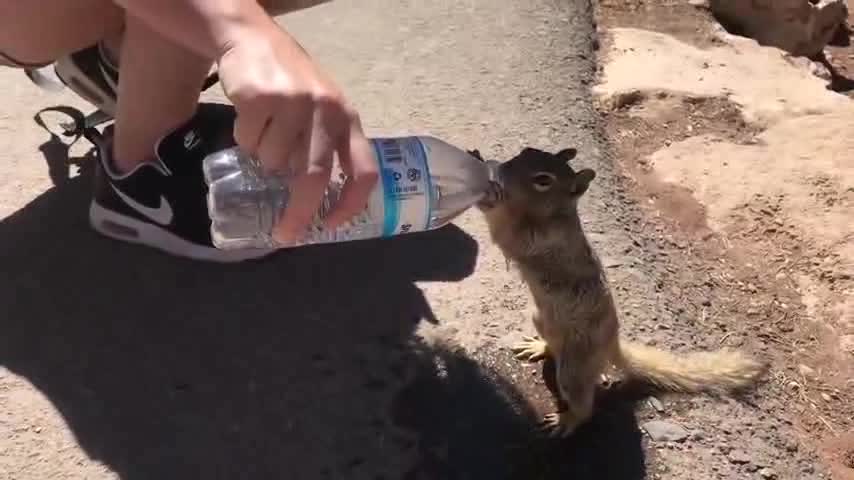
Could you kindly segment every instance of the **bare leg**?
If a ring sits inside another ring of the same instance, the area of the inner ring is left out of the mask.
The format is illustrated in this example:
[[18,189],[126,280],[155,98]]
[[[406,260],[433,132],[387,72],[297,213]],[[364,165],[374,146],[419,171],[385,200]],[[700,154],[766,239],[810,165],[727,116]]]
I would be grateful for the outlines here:
[[[127,15],[120,59],[121,71],[118,88],[114,146],[115,168],[121,172],[127,171],[152,157],[154,145],[164,134],[188,120],[194,114],[202,87],[213,62],[201,57],[157,33],[139,20]],[[330,0],[259,0],[271,15],[277,15],[322,3]]]
[[[104,41],[113,57],[118,57],[122,69],[119,78],[114,147],[115,168],[123,173],[153,156],[153,146],[165,133],[184,122],[194,114],[202,86],[212,62],[200,57],[154,32],[142,22],[132,17],[125,18],[125,12],[109,0],[28,0],[0,0],[0,65],[27,66],[46,64],[60,57]],[[274,16],[324,3],[330,0],[258,0]]]
[[51,0],[0,0],[0,65],[8,65],[10,60],[30,65],[37,65],[49,63],[59,57],[92,45],[105,38],[117,38],[121,31],[123,22],[123,11],[108,0],[69,0],[65,1]]
[[[106,39],[112,53],[118,52],[118,45],[124,21],[124,11],[109,0],[0,0],[0,65],[11,66],[32,66],[48,64],[58,58]],[[280,15],[331,1],[327,0],[258,0],[273,15]]]
[[209,71],[212,62],[200,57],[156,33],[134,17],[128,16],[120,59],[121,69],[118,88],[114,146],[115,168],[121,172],[129,170],[141,162],[151,159],[155,143],[167,132],[185,122],[194,114],[203,83]]

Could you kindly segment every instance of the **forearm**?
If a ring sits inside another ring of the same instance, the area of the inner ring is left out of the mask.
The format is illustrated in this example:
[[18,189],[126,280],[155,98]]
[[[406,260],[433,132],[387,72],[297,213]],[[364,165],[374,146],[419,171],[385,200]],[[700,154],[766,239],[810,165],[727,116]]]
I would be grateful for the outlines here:
[[257,0],[113,0],[120,6],[126,10],[128,14],[138,18],[162,35],[203,57],[213,60],[217,59],[240,39],[250,37],[280,36],[284,33],[274,22]]

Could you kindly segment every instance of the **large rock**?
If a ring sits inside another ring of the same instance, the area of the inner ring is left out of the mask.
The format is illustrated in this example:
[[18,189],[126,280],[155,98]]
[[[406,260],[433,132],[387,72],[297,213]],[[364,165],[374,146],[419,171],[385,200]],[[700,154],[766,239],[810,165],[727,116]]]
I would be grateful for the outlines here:
[[815,76],[805,67],[806,59],[798,62],[789,54],[775,47],[761,46],[754,40],[734,35],[720,35],[725,44],[718,47],[701,49],[660,33],[634,29],[614,28],[609,30],[611,40],[601,81],[593,89],[603,104],[617,105],[631,100],[632,91],[647,92],[666,91],[696,96],[725,97],[740,106],[745,119],[751,124],[766,127],[795,116],[820,114],[851,107],[852,99],[827,89],[827,82]]
[[819,0],[814,4],[809,0],[709,0],[709,6],[721,23],[731,31],[753,38],[762,45],[775,46],[798,56],[811,56],[819,53],[834,35],[837,29],[846,19],[848,12],[846,0]]

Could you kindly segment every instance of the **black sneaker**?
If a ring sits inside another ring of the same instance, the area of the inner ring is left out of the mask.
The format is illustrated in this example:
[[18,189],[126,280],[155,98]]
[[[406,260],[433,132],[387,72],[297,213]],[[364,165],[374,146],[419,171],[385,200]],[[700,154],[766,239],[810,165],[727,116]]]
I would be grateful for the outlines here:
[[231,106],[220,104],[201,104],[194,117],[162,138],[155,149],[157,159],[142,164],[126,174],[118,174],[112,167],[112,126],[107,127],[103,136],[89,135],[99,148],[99,161],[95,173],[95,189],[90,208],[90,223],[96,231],[111,238],[152,247],[174,255],[198,260],[222,262],[234,262],[266,256],[274,250],[222,250],[214,247],[211,237],[211,225],[206,202],[207,186],[203,178],[202,161],[209,154],[235,145],[232,133],[236,113]]
[[[103,44],[99,42],[98,44],[88,47],[56,60],[54,67],[55,74],[63,84],[111,118],[115,117],[119,76],[119,67],[110,60]],[[219,78],[217,73],[213,72],[206,79],[201,89],[205,91],[218,82]]]
[[111,117],[115,117],[118,82],[118,69],[109,59],[101,43],[92,46],[58,59],[54,65],[56,76],[70,89],[97,108]]

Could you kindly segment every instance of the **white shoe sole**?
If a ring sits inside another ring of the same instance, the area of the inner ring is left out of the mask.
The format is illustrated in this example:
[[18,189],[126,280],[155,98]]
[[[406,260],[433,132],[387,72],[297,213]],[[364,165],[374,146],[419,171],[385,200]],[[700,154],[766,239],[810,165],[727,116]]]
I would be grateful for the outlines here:
[[272,254],[276,250],[223,250],[212,247],[206,247],[190,242],[154,225],[118,214],[101,206],[97,202],[91,201],[89,215],[90,223],[97,232],[107,237],[125,242],[142,245],[157,249],[172,255],[206,262],[233,263],[261,258]]

